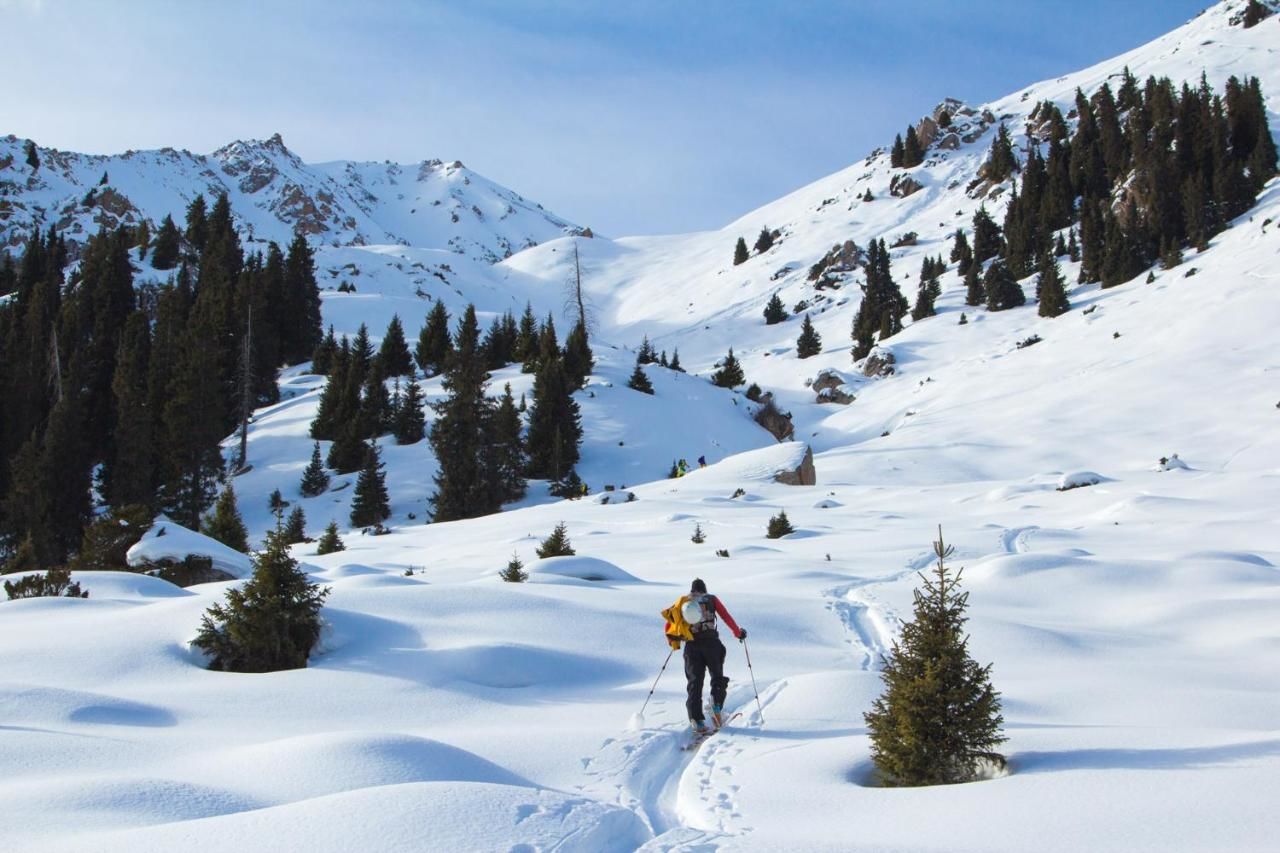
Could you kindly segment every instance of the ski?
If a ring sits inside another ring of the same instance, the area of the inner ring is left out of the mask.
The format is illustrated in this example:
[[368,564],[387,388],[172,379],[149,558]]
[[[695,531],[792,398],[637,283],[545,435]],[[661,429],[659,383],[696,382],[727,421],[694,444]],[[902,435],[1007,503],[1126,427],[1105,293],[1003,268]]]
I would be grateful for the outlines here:
[[700,734],[695,734],[690,741],[681,747],[681,751],[692,751],[697,749],[703,742],[722,729],[727,725],[741,716],[741,712],[736,712],[724,720],[719,727],[709,727],[706,733]]

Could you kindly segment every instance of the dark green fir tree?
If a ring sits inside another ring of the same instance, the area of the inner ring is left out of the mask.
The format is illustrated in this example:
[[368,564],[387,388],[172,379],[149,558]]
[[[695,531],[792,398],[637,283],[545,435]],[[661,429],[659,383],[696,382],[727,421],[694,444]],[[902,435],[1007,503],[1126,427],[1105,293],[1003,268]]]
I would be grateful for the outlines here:
[[306,521],[305,514],[301,506],[297,506],[289,513],[282,532],[286,544],[291,545],[308,541],[306,534]]
[[407,346],[402,324],[397,315],[393,315],[384,335],[377,358],[383,377],[413,376],[413,361]]
[[821,337],[813,326],[808,313],[806,313],[802,324],[802,328],[796,343],[796,350],[799,358],[804,359],[819,354],[822,348]]
[[312,583],[290,554],[282,531],[268,531],[263,551],[252,556],[254,571],[247,583],[227,590],[225,602],[211,606],[204,615],[199,632],[193,643],[208,656],[210,670],[259,673],[304,668],[321,634],[320,613],[329,590]]
[[241,553],[247,553],[249,549],[247,530],[239,512],[234,488],[229,482],[218,499],[211,514],[205,519],[201,529],[204,534]]
[[916,590],[912,621],[903,626],[901,637],[885,660],[881,674],[885,690],[864,716],[872,743],[872,758],[884,783],[891,786],[916,786],[964,782],[973,779],[983,761],[1002,767],[1006,761],[993,751],[1003,742],[1000,698],[990,682],[991,665],[979,666],[970,655],[965,630],[968,593],[959,591],[962,571],[952,571],[945,563],[954,550],[944,545],[940,530],[933,547],[938,563],[929,577],[922,576],[922,589]]
[[390,516],[389,500],[385,478],[385,467],[381,460],[380,447],[374,442],[370,442],[366,448],[365,460],[358,476],[352,501],[350,519],[352,526],[358,528],[375,527]]
[[741,264],[748,260],[750,256],[748,248],[744,238],[739,237],[735,245],[733,260],[733,264],[736,266]]
[[645,373],[642,365],[638,360],[632,374],[628,381],[627,386],[632,389],[646,394],[653,395],[654,390],[651,382]]
[[731,346],[725,358],[712,376],[711,381],[717,386],[725,388],[733,388],[745,382],[745,375],[740,363],[734,354]]
[[775,292],[766,305],[763,314],[767,325],[773,325],[784,321],[788,318],[788,314],[778,294]]
[[315,441],[313,445],[313,450],[309,464],[304,471],[300,486],[301,493],[307,497],[315,497],[325,492],[329,488],[330,478],[322,462],[319,442]]
[[330,521],[317,543],[317,555],[323,555],[340,552],[345,550],[345,545],[339,534],[336,521]]
[[568,536],[566,523],[562,521],[555,527],[553,531],[539,546],[536,550],[537,556],[541,559],[562,556],[573,556],[577,553],[573,548]]

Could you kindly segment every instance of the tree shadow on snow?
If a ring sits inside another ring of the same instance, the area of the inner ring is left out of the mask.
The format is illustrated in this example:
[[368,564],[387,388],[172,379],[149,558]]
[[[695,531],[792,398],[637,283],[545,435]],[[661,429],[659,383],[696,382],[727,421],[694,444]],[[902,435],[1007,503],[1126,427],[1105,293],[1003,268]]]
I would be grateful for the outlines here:
[[1203,747],[1136,749],[1114,749],[1108,748],[1017,753],[1009,758],[1011,772],[1022,774],[1085,770],[1170,770],[1218,767],[1242,761],[1280,755],[1280,738]]

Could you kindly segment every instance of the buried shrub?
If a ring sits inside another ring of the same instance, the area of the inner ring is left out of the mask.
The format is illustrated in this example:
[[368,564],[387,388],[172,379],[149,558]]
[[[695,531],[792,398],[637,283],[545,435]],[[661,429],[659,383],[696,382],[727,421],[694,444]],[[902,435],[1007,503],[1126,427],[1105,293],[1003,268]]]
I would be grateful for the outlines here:
[[985,764],[1005,768],[1004,757],[992,751],[1006,739],[999,733],[1003,722],[999,695],[990,682],[991,665],[980,666],[970,657],[964,628],[968,594],[958,591],[962,570],[952,571],[945,562],[955,549],[944,544],[939,527],[939,539],[932,544],[938,562],[930,576],[920,575],[924,586],[914,592],[913,619],[902,627],[902,634],[883,663],[882,678],[886,689],[864,716],[872,744],[872,757],[884,783],[889,786],[915,786],[956,783],[975,780]]
[[47,597],[61,597],[88,598],[89,594],[88,590],[82,591],[78,582],[71,582],[69,568],[50,568],[46,573],[30,574],[16,581],[5,581],[4,588],[10,600],[22,598]]

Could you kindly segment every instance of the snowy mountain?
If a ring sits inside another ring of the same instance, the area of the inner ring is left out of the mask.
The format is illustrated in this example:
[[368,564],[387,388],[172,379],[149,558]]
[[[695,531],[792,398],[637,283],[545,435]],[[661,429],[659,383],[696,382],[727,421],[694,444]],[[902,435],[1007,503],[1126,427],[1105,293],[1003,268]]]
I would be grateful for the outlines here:
[[466,168],[461,162],[424,161],[414,165],[344,162],[308,165],[286,147],[278,133],[267,140],[236,141],[206,156],[169,148],[110,156],[77,154],[34,146],[36,165],[30,164],[27,141],[14,136],[0,137],[0,246],[19,247],[33,228],[55,226],[75,243],[102,228],[148,222],[154,229],[167,214],[181,225],[186,207],[195,196],[227,193],[244,239],[286,243],[300,230],[317,246],[336,247],[390,244],[438,249],[491,263],[522,249],[575,230],[570,223]]
[[[975,180],[1002,121],[1021,150],[1031,112],[1048,99],[1068,114],[1075,96],[1129,71],[1222,88],[1229,75],[1260,77],[1273,137],[1280,126],[1280,15],[1244,29],[1241,0],[1227,0],[1150,45],[985,105],[945,100],[949,130],[906,115],[930,141],[922,166],[892,169],[886,149],[713,232],[642,238],[561,237],[566,224],[509,200],[539,244],[508,257],[499,238],[422,216],[423,199],[467,205],[444,187],[502,195],[466,172],[363,165],[292,166],[275,152],[266,182],[222,167],[241,155],[174,155],[173,183],[152,183],[112,160],[108,182],[144,210],[176,213],[207,166],[256,235],[289,234],[299,215],[284,186],[330,187],[340,225],[324,212],[324,275],[357,283],[356,293],[324,292],[324,321],[350,334],[363,322],[377,335],[396,312],[413,336],[430,297],[480,307],[483,322],[507,308],[560,312],[576,244],[596,322],[597,369],[579,398],[587,431],[580,470],[596,494],[554,503],[541,494],[497,516],[435,525],[421,523],[435,465],[425,444],[386,448],[393,513],[386,537],[346,530],[351,477],[315,499],[297,493],[322,380],[294,368],[282,377],[283,402],[257,413],[249,440],[254,469],[234,482],[254,537],[272,523],[266,497],[276,487],[305,511],[311,536],[336,519],[348,550],[320,557],[311,543],[293,549],[314,579],[332,588],[322,648],[305,670],[251,676],[206,671],[188,642],[227,583],[179,589],[150,576],[78,572],[91,597],[0,602],[0,762],[0,811],[13,849],[392,850],[1270,850],[1280,826],[1265,796],[1280,769],[1275,707],[1280,561],[1275,532],[1280,495],[1280,364],[1271,341],[1280,311],[1280,178],[1203,250],[1113,288],[1075,284],[1078,264],[1063,262],[1071,311],[1042,319],[1033,304],[997,313],[969,305],[954,266],[944,275],[936,312],[886,341],[895,372],[869,375],[850,356],[850,327],[866,274],[832,248],[887,240],[897,280],[911,296],[924,256],[944,255],[981,204],[1000,222],[1011,188]],[[940,524],[970,592],[970,648],[1002,692],[1009,774],[968,785],[890,790],[874,787],[863,713],[882,688],[878,668],[905,618]],[[629,729],[668,652],[657,613],[702,576],[748,631],[752,666],[728,636],[729,709],[743,716],[694,752],[681,752],[685,686],[673,658],[639,724]],[[797,443],[779,443],[752,422],[746,398],[704,381],[728,347],[791,416]],[[83,195],[108,168],[90,158],[50,156],[46,212]],[[649,366],[653,397],[624,387],[643,336],[682,360],[689,376]],[[579,557],[537,561],[533,547],[563,520]],[[801,361],[794,352],[803,301],[824,342],[822,354]],[[777,483],[807,445],[814,451],[817,486]],[[734,266],[734,243],[776,230],[773,247]],[[710,465],[679,480],[662,479],[671,459],[706,455]],[[531,571],[528,584],[503,584],[497,574],[515,552]],[[761,310],[776,292],[793,318],[766,326]],[[797,532],[766,540],[765,523],[781,508]],[[508,367],[492,383],[528,392],[530,377]],[[22,170],[21,141],[7,140],[0,162]],[[486,228],[507,221],[481,204]]]

